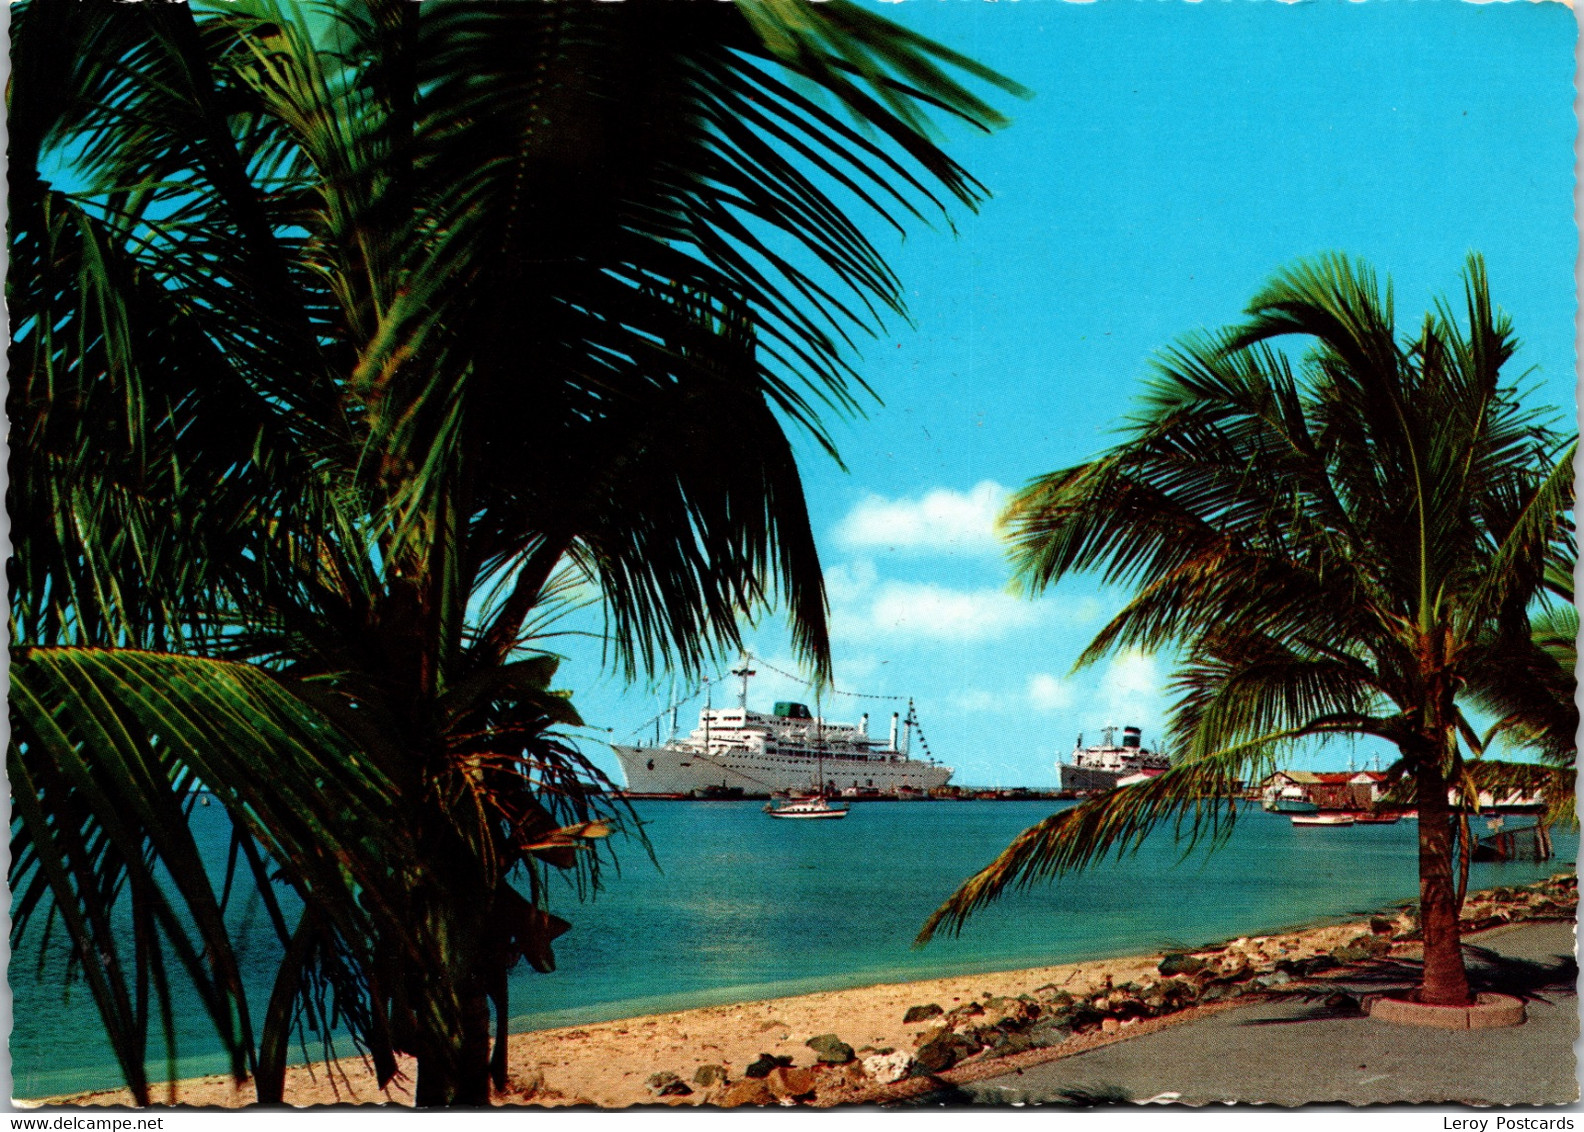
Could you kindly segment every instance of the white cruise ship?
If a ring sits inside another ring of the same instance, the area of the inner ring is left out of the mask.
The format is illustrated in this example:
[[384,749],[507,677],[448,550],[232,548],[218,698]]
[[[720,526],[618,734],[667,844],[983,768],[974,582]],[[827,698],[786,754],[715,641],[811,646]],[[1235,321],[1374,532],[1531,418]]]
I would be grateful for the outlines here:
[[1123,778],[1138,774],[1159,773],[1171,767],[1170,758],[1164,753],[1143,748],[1141,728],[1133,726],[1124,727],[1122,745],[1115,745],[1115,726],[1104,727],[1102,744],[1084,747],[1082,734],[1078,737],[1070,763],[1057,762],[1062,790],[1084,792],[1100,792],[1112,790]]
[[612,745],[625,776],[628,794],[763,797],[776,793],[877,794],[890,795],[924,791],[947,784],[954,769],[935,762],[910,759],[908,749],[917,723],[910,706],[907,717],[892,713],[888,740],[869,737],[867,714],[856,724],[835,723],[815,716],[804,703],[777,702],[771,715],[747,709],[747,680],[755,673],[744,665],[732,672],[744,681],[740,704],[732,708],[705,708],[700,712],[699,725],[687,736],[653,746]]

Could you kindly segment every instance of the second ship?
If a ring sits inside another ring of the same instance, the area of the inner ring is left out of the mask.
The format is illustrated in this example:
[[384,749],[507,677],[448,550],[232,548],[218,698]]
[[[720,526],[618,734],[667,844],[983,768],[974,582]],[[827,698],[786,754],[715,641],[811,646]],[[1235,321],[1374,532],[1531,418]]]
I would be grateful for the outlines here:
[[612,745],[624,773],[628,795],[763,797],[779,793],[863,796],[901,796],[922,794],[946,784],[954,772],[948,765],[910,758],[909,748],[918,721],[910,705],[906,718],[893,712],[887,739],[869,737],[867,713],[856,725],[827,721],[799,702],[777,702],[769,715],[747,708],[748,679],[756,673],[744,663],[731,672],[743,681],[738,707],[728,708],[705,707],[692,734],[652,746]]
[[1115,745],[1115,726],[1103,727],[1103,742],[1086,748],[1080,734],[1069,763],[1057,762],[1061,790],[1085,794],[1106,792],[1139,775],[1151,777],[1170,768],[1171,760],[1165,753],[1143,747],[1141,729],[1135,726],[1124,727],[1122,745]]

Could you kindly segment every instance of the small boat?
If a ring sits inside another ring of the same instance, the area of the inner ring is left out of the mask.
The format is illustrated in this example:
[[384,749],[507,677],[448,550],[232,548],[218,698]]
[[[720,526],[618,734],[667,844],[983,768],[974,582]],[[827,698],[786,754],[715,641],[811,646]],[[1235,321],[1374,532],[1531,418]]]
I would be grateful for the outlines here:
[[1319,812],[1319,805],[1307,799],[1299,788],[1290,786],[1283,789],[1279,794],[1269,795],[1262,801],[1262,808],[1268,812],[1291,814],[1311,814]]
[[821,795],[798,799],[781,804],[767,804],[763,811],[773,818],[798,819],[835,819],[844,818],[849,812],[846,806],[831,806]]
[[1387,825],[1397,823],[1401,817],[1400,813],[1392,812],[1362,812],[1354,815],[1355,823],[1372,825],[1377,824]]
[[1291,824],[1295,826],[1350,826],[1355,824],[1355,817],[1350,814],[1329,813],[1323,814],[1295,814],[1290,817]]

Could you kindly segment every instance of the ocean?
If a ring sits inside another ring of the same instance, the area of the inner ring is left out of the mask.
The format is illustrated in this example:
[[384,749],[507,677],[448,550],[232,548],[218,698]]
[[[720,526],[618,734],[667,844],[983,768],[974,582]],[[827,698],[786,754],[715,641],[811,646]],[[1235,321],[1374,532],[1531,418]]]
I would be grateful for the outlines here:
[[[1294,828],[1286,817],[1245,809],[1229,842],[1211,855],[1173,843],[1169,827],[1153,835],[1138,853],[1050,884],[1013,892],[975,916],[961,935],[914,949],[911,942],[925,918],[963,879],[995,856],[1014,835],[1060,806],[1047,802],[859,803],[841,822],[770,821],[755,802],[649,802],[636,805],[659,868],[635,840],[613,837],[619,868],[605,867],[602,890],[582,903],[568,884],[552,907],[574,927],[556,943],[557,971],[544,976],[520,965],[512,984],[513,1029],[536,1029],[818,990],[1187,948],[1232,938],[1343,920],[1416,898],[1416,825]],[[13,1096],[30,1098],[121,1084],[85,984],[65,985],[59,934],[43,955],[36,930],[11,962]],[[263,1012],[276,953],[261,909],[244,905],[235,914],[255,1017]],[[1520,884],[1574,867],[1578,835],[1559,831],[1554,861],[1473,864],[1470,889]],[[181,1077],[225,1070],[224,1060],[189,1008],[179,1039],[177,1071]],[[221,810],[195,809],[195,830],[223,861],[226,830]],[[165,1052],[155,1036],[151,1076],[166,1076]],[[302,1056],[320,1049],[312,1036]]]

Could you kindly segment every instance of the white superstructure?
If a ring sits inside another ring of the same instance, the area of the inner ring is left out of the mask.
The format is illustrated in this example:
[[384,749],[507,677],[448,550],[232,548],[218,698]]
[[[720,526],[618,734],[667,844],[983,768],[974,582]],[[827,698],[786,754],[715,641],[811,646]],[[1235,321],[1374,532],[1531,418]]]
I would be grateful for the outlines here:
[[1133,726],[1123,727],[1123,743],[1119,746],[1115,744],[1115,726],[1103,728],[1102,744],[1084,747],[1082,734],[1078,738],[1069,763],[1057,763],[1062,789],[1087,792],[1113,789],[1123,778],[1139,774],[1158,773],[1171,767],[1167,754],[1143,748],[1141,728]]
[[888,740],[869,737],[867,713],[857,724],[833,722],[815,715],[801,702],[779,702],[770,715],[746,708],[748,677],[755,674],[744,665],[732,673],[744,679],[741,703],[734,708],[705,708],[700,712],[699,725],[687,736],[653,746],[613,745],[630,793],[683,795],[740,792],[749,797],[784,792],[838,793],[844,790],[890,794],[924,791],[946,784],[954,771],[950,766],[910,759],[907,749],[916,724],[911,708],[906,719],[893,712]]

